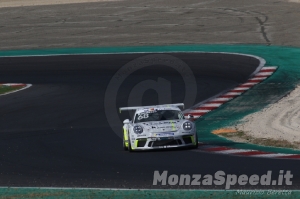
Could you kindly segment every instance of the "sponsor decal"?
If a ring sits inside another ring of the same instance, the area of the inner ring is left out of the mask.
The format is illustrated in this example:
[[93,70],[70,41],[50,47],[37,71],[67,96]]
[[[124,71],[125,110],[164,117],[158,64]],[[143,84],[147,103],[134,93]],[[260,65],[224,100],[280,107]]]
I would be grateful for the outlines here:
[[158,137],[157,140],[167,140],[174,139],[174,137]]
[[174,136],[174,133],[154,133],[153,135],[154,137],[165,136]]

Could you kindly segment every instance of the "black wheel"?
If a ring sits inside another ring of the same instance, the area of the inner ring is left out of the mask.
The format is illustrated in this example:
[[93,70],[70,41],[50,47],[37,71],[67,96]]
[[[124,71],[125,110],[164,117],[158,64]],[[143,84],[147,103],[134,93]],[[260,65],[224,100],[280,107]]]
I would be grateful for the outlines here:
[[196,144],[191,148],[196,149],[198,148],[198,137],[196,132],[195,136]]
[[128,133],[128,150],[129,152],[133,152],[132,148],[131,147],[131,141]]
[[128,149],[128,147],[126,147],[124,136],[124,133],[123,135],[123,148],[126,152]]

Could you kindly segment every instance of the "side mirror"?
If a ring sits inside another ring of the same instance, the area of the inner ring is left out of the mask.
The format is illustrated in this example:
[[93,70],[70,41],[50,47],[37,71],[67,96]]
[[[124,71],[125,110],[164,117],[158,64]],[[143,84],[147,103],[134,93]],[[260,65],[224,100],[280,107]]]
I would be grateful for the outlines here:
[[129,124],[130,123],[129,119],[125,119],[123,122],[123,124]]

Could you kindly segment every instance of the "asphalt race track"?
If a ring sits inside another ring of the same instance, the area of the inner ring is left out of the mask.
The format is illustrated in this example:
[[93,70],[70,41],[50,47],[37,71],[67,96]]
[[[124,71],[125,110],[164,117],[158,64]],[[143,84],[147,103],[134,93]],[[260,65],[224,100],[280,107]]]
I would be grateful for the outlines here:
[[[119,137],[123,131],[119,125],[120,134],[114,133],[108,123],[104,108],[104,98],[107,87],[114,74],[123,66],[129,62],[144,55],[140,54],[76,55],[40,57],[22,57],[0,58],[0,78],[2,82],[32,83],[32,87],[26,90],[0,97],[0,186],[44,187],[87,187],[110,188],[189,188],[196,189],[200,187],[187,186],[173,187],[152,185],[153,175],[154,170],[164,171],[168,170],[170,174],[213,174],[220,169],[228,174],[264,174],[271,169],[275,175],[281,170],[290,170],[294,174],[293,185],[285,188],[300,188],[300,163],[296,160],[283,160],[242,157],[235,157],[198,152],[191,150],[178,150],[151,152],[142,152],[130,153],[122,150],[122,141]],[[238,55],[232,55],[201,53],[176,53],[168,54],[185,62],[193,72],[197,83],[197,95],[194,103],[199,102],[245,81],[257,67],[259,63],[256,59]],[[127,106],[128,98],[131,89],[140,82],[146,79],[157,81],[161,78],[171,83],[172,103],[182,102],[184,98],[184,82],[182,76],[175,70],[169,67],[160,65],[154,65],[131,73],[122,83],[118,91],[117,106]],[[155,91],[150,90],[145,92],[142,99],[143,105],[158,104],[158,97]],[[224,188],[210,186],[200,188]],[[121,120],[129,115],[120,116]],[[238,188],[248,188],[242,186]]]

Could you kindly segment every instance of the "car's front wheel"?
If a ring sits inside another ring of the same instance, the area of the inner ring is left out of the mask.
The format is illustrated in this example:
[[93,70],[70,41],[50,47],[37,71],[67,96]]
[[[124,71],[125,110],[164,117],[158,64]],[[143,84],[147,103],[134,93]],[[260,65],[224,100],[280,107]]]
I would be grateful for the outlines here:
[[132,148],[131,147],[131,141],[128,133],[128,150],[129,152],[133,152]]
[[191,148],[196,149],[198,148],[198,137],[196,132],[195,134],[195,138],[196,144]]
[[123,148],[126,152],[128,149],[128,147],[126,147],[126,143],[125,138],[123,133]]

